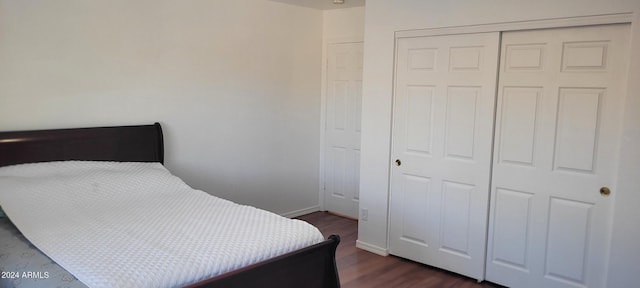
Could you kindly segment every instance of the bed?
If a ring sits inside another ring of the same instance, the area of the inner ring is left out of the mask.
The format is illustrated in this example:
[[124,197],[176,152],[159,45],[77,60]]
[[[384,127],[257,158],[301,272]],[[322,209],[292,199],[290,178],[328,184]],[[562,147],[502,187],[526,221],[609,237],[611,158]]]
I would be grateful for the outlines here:
[[[0,132],[0,167],[8,168],[30,166],[17,164],[40,163],[61,169],[68,166],[72,171],[78,165],[104,165],[118,167],[123,163],[137,167],[142,167],[164,177],[173,177],[162,165],[164,161],[163,136],[160,123],[149,125],[85,128],[29,131]],[[184,282],[178,286],[199,287],[340,287],[335,258],[335,252],[340,239],[337,235],[330,235],[328,239],[263,260],[235,269],[189,282]],[[9,220],[0,218],[0,235],[9,233],[15,243],[1,242],[0,247],[0,260],[17,256],[10,253],[2,253],[2,249],[9,252],[15,249],[24,249],[16,254],[21,257],[27,256],[47,268],[47,275],[34,271],[26,277],[42,280],[42,286],[54,275],[68,281],[65,285],[71,287],[82,287],[71,273],[60,267],[26,239]],[[17,275],[0,262],[1,286],[10,281],[24,280],[26,275]],[[6,210],[12,221],[21,219],[21,212],[12,207],[13,211]],[[225,200],[215,200],[225,205],[238,205]],[[251,214],[269,213],[255,208]],[[26,235],[38,240],[37,236]],[[282,221],[277,217],[273,221]],[[264,241],[256,239],[255,243]]]

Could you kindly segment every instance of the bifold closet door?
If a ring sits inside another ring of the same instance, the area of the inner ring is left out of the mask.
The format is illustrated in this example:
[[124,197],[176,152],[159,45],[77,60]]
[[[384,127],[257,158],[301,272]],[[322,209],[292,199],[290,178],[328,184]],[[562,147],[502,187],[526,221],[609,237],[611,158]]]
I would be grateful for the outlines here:
[[499,47],[499,32],[474,34],[403,38],[397,40],[396,78],[394,100],[391,171],[389,249],[392,254],[448,270],[480,280],[484,278],[484,273],[490,172]]
[[502,33],[501,59],[492,186],[489,238],[486,279],[509,287],[604,287],[609,253],[613,199],[616,193],[614,186],[618,160],[622,111],[627,69],[629,25],[606,25],[578,28],[552,29]]

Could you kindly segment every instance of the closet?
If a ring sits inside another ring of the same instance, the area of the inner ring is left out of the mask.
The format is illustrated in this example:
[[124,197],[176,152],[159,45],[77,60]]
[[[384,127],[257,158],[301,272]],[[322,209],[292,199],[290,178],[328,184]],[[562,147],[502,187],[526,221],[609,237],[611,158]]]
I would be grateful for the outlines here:
[[485,279],[511,287],[603,287],[606,275],[616,174],[627,66],[629,24],[609,25],[499,32],[397,37],[396,56],[390,186],[389,235],[389,252],[393,254],[481,280]]

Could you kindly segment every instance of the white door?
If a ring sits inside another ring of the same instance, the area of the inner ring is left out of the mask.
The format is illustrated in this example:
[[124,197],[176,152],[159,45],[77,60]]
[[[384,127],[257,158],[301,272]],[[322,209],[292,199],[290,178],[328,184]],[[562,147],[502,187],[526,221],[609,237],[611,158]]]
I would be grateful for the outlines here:
[[358,219],[359,194],[360,143],[361,125],[362,75],[363,43],[357,43],[341,43],[328,45],[327,56],[328,60],[327,67],[327,90],[326,125],[324,154],[325,164],[324,168],[325,182],[325,209],[335,213]]
[[394,99],[390,199],[389,253],[478,279],[483,279],[484,273],[490,172],[499,48],[499,33],[436,36],[398,39],[397,46],[396,78]]
[[[608,261],[613,198],[616,192],[615,181],[627,65],[624,61],[628,56],[628,25],[608,25],[582,28],[554,29],[503,33],[501,59],[491,203],[489,239],[486,280],[513,287],[604,287]],[[601,195],[601,187],[607,187],[611,192],[609,196]]]

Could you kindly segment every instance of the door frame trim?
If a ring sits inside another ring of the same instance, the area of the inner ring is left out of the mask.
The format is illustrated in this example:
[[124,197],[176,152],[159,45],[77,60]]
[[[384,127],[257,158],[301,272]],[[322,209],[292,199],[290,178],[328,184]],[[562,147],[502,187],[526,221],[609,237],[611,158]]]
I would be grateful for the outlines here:
[[458,34],[471,34],[489,32],[501,32],[536,29],[559,28],[597,25],[616,24],[632,23],[634,18],[632,13],[617,13],[615,14],[610,14],[587,16],[561,18],[534,20],[496,23],[489,24],[471,25],[447,27],[440,27],[424,29],[406,30],[400,30],[395,32],[395,39],[402,38]]

